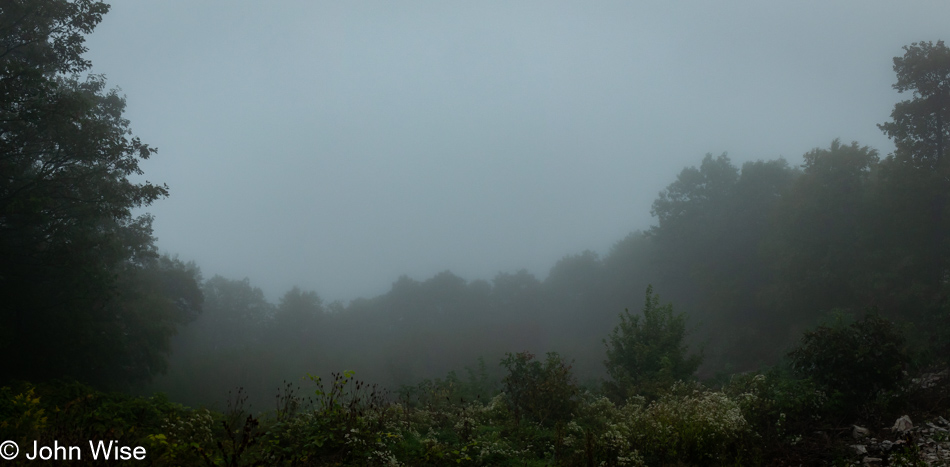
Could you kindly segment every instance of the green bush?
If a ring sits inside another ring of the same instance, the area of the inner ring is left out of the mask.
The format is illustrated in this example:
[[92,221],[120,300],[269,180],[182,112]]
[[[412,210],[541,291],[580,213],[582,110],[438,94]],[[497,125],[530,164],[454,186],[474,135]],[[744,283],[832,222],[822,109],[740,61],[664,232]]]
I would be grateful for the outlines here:
[[910,360],[905,345],[905,339],[895,324],[874,314],[869,314],[863,320],[846,325],[840,314],[831,325],[824,325],[805,333],[798,348],[789,353],[792,367],[797,374],[813,381],[829,392],[832,405],[846,414],[852,415],[885,391],[896,389],[904,378],[904,370]]
[[708,465],[712,463],[730,463],[730,460],[741,461],[744,456],[743,449],[745,439],[751,435],[750,427],[743,415],[739,403],[724,393],[710,391],[700,386],[676,382],[669,393],[648,404],[643,397],[633,397],[620,410],[621,419],[615,428],[650,465],[665,465],[669,463],[684,462],[696,465]]
[[38,439],[40,433],[44,432],[47,426],[48,417],[45,409],[35,391],[35,387],[29,384],[24,384],[16,389],[8,387],[0,387],[0,439],[22,442],[28,439]]
[[621,413],[617,406],[606,397],[586,393],[579,406],[575,417],[563,427],[563,436],[557,458],[562,465],[640,466],[645,464],[640,454],[633,445],[629,436],[629,430],[625,429]]
[[449,371],[445,378],[425,379],[415,385],[404,385],[398,389],[399,400],[413,408],[420,407],[447,407],[452,405],[475,401],[487,402],[499,393],[498,380],[489,376],[487,366],[483,357],[479,357],[477,368],[465,367],[467,376],[464,381],[455,370]]
[[785,367],[777,367],[763,373],[750,373],[735,375],[723,389],[724,393],[736,400],[745,418],[760,441],[756,447],[759,452],[765,446],[795,444],[805,435],[813,434],[816,422],[820,421],[826,409],[827,399],[826,393],[811,380],[797,378]]
[[545,363],[534,361],[535,356],[527,351],[515,354],[507,353],[501,364],[509,371],[502,381],[506,401],[517,422],[525,419],[547,425],[570,419],[578,401],[578,384],[571,372],[571,367],[555,352],[548,353]]
[[659,295],[653,294],[652,286],[647,287],[643,316],[634,316],[627,309],[620,317],[620,322],[605,341],[607,356],[605,363],[611,380],[604,383],[605,392],[618,401],[637,394],[653,399],[663,394],[676,381],[691,378],[703,359],[697,355],[688,356],[684,339],[686,335],[684,314],[674,314],[672,304],[660,305]]
[[99,392],[81,383],[55,381],[36,385],[21,383],[0,389],[0,438],[21,442],[57,443],[61,445],[82,446],[92,440],[113,441],[126,446],[145,446],[147,451],[147,457],[152,465],[173,465],[194,464],[200,462],[197,448],[210,449],[212,445],[210,414],[206,411],[196,412],[169,401],[162,395],[150,397],[134,397],[126,394]]
[[369,454],[387,457],[392,434],[387,431],[387,417],[390,407],[385,395],[376,385],[370,385],[355,379],[353,370],[334,374],[328,385],[318,376],[309,375],[309,379],[316,385],[313,398],[304,400],[296,395],[296,390],[289,384],[277,395],[278,407],[275,419],[263,421],[264,435],[262,442],[265,447],[267,463],[286,463],[293,464],[323,462],[331,463],[354,457],[364,457]]

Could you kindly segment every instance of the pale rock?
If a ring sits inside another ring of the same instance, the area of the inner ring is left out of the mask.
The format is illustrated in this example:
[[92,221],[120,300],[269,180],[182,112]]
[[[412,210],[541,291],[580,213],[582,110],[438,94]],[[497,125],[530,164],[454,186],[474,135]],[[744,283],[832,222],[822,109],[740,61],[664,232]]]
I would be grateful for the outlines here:
[[867,454],[867,450],[865,445],[861,445],[860,444],[856,445],[851,446],[855,451],[856,454],[859,455]]
[[870,433],[870,430],[866,428],[858,426],[859,425],[854,425],[852,431],[852,435],[855,440],[860,440],[867,437]]
[[913,424],[909,416],[905,415],[896,420],[892,430],[900,433],[905,433],[913,429]]
[[939,427],[934,424],[930,422],[927,422],[927,425],[932,428],[932,432],[938,432],[936,431],[945,432],[947,431],[947,429]]

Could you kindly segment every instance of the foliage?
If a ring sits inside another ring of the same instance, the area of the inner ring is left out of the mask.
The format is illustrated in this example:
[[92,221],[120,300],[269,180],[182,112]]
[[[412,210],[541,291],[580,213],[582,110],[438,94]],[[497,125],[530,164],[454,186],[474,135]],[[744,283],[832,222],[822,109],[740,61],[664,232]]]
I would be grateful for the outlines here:
[[149,459],[153,459],[155,464],[162,465],[194,465],[208,460],[205,456],[216,447],[215,436],[220,436],[220,432],[216,431],[215,414],[206,409],[196,409],[169,413],[163,421],[158,432],[147,436]]
[[904,338],[895,324],[875,314],[869,314],[862,320],[846,325],[840,316],[832,323],[805,333],[800,346],[789,354],[793,368],[799,375],[813,380],[832,395],[833,403],[839,404],[847,414],[859,409],[883,391],[894,390],[904,378],[904,371],[909,361]]
[[491,400],[500,391],[498,381],[489,376],[487,366],[483,357],[478,357],[478,368],[465,367],[466,379],[462,380],[455,370],[449,371],[445,378],[425,379],[413,386],[402,386],[399,391],[399,399],[409,406],[430,408],[440,406],[447,406],[457,403]]
[[804,433],[815,430],[815,422],[820,421],[827,408],[827,395],[812,381],[795,377],[787,367],[776,367],[766,371],[734,375],[723,389],[724,393],[737,401],[744,417],[765,448],[778,445],[793,444]]
[[699,169],[693,167],[684,169],[678,176],[676,181],[664,190],[654,202],[651,213],[659,219],[659,230],[675,231],[675,235],[688,234],[685,230],[700,216],[707,216],[715,214],[715,206],[721,205],[721,201],[731,195],[731,190],[739,178],[739,172],[725,153],[713,159],[712,154],[706,154]]
[[315,291],[301,291],[298,287],[294,287],[282,296],[274,315],[274,323],[282,332],[282,338],[292,337],[307,338],[323,315],[323,303]]
[[[0,434],[18,441],[28,436],[41,442],[56,439],[62,444],[82,444],[84,439],[115,439],[126,445],[146,445],[148,462],[153,465],[329,465],[348,466],[371,465],[571,466],[582,465],[623,466],[664,465],[784,465],[803,435],[812,437],[827,405],[818,386],[777,369],[764,373],[737,376],[720,392],[695,383],[678,382],[652,402],[637,395],[618,405],[608,398],[587,392],[575,395],[570,413],[551,424],[524,417],[517,419],[505,392],[489,400],[450,400],[445,404],[406,405],[389,400],[371,386],[357,382],[351,372],[337,373],[327,385],[318,377],[310,377],[317,387],[311,397],[300,397],[300,388],[288,383],[277,393],[276,411],[251,414],[242,391],[235,393],[224,413],[184,408],[161,397],[139,398],[98,392],[80,384],[64,383],[0,388],[0,413],[8,423],[0,423]],[[521,353],[506,357],[515,365],[541,364]]]
[[[104,78],[98,75],[79,76],[92,65],[84,58],[84,35],[91,33],[110,7],[93,0],[17,0],[4,3],[0,20],[0,153],[0,257],[5,258],[0,265],[0,353],[18,355],[0,376],[4,381],[20,378],[42,381],[60,377],[74,378],[106,386],[117,386],[148,379],[162,371],[170,337],[178,326],[190,320],[201,300],[191,298],[188,283],[168,296],[162,283],[175,273],[156,253],[149,214],[135,216],[132,212],[168,195],[167,186],[129,180],[143,174],[138,162],[149,158],[156,150],[132,136],[124,114],[125,100],[114,90],[107,90]],[[177,300],[186,296],[189,310],[179,310]]]
[[890,260],[880,271],[890,271],[895,277],[885,285],[894,296],[888,308],[912,311],[911,320],[920,321],[933,317],[928,315],[945,315],[947,274],[950,269],[950,160],[947,149],[950,139],[950,50],[943,41],[932,42],[920,41],[904,47],[904,55],[893,59],[897,81],[893,86],[899,93],[910,92],[913,98],[895,104],[890,121],[878,126],[896,145],[895,151],[883,161],[881,173],[882,185],[879,191],[879,201],[884,211],[878,232]]
[[625,435],[651,465],[677,461],[695,464],[707,464],[711,462],[722,462],[728,459],[741,459],[742,454],[740,446],[750,432],[750,428],[742,413],[739,404],[724,393],[709,391],[701,387],[683,383],[676,383],[667,394],[648,404],[641,398],[632,398],[620,410],[620,421],[618,430]]
[[0,388],[0,416],[4,421],[0,423],[0,437],[20,443],[22,456],[24,443],[52,444],[54,440],[61,445],[84,446],[90,441],[112,441],[128,446],[145,446],[148,460],[157,465],[194,464],[200,461],[194,448],[199,445],[209,448],[212,441],[210,414],[206,411],[193,411],[168,401],[164,396],[134,397],[125,394],[100,392],[80,383],[57,381],[38,384],[20,383]]
[[684,314],[674,315],[671,303],[661,306],[659,296],[653,293],[652,286],[648,286],[642,317],[632,315],[627,309],[620,317],[620,322],[604,342],[607,352],[607,358],[604,362],[611,380],[605,383],[605,390],[619,400],[637,394],[655,398],[676,381],[690,378],[699,366],[701,359],[698,355],[687,356],[687,346],[683,342],[686,334]]
[[571,367],[555,352],[549,352],[544,363],[534,360],[535,356],[527,351],[515,354],[507,353],[501,364],[509,371],[502,381],[505,399],[517,422],[523,419],[532,421],[545,425],[550,425],[570,418],[577,405],[578,388],[577,383],[571,372]]
[[274,420],[265,422],[268,428],[263,443],[268,454],[266,463],[301,463],[332,460],[350,457],[360,458],[372,453],[374,447],[379,447],[376,439],[385,429],[390,414],[389,405],[385,392],[375,385],[370,385],[355,379],[352,370],[341,373],[334,373],[328,386],[324,385],[322,378],[310,375],[309,380],[316,385],[313,398],[302,400],[295,395],[296,391],[288,384],[284,392],[278,395],[278,409]]
[[9,387],[0,388],[0,428],[0,438],[7,439],[12,439],[16,437],[22,437],[19,439],[36,439],[40,433],[46,429],[48,418],[44,409],[40,404],[40,398],[36,395],[34,385],[25,384],[18,392]]
[[891,115],[893,121],[878,125],[897,145],[896,157],[916,167],[939,168],[946,169],[946,147],[950,142],[950,50],[943,41],[931,42],[921,41],[904,47],[905,55],[893,59],[897,82],[892,86],[899,92],[912,91],[913,99],[897,103]]
[[859,143],[843,144],[837,138],[826,148],[816,148],[804,155],[803,170],[777,205],[777,211],[772,221],[764,256],[768,259],[773,279],[770,294],[776,310],[764,316],[779,323],[774,327],[783,331],[790,326],[802,326],[813,323],[821,313],[836,307],[847,307],[867,302],[879,280],[875,240],[875,211],[873,191],[874,174],[878,169],[878,152]]

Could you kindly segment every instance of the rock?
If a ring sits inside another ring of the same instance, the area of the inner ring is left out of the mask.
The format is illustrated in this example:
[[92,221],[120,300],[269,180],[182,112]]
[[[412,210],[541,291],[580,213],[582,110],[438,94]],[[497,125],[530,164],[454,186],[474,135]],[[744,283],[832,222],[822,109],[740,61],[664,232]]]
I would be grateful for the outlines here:
[[861,427],[857,425],[854,425],[852,431],[852,435],[855,440],[860,440],[869,436],[870,432],[867,428]]
[[884,451],[889,451],[893,446],[895,444],[888,440],[884,440],[880,445],[881,447]]
[[865,445],[852,445],[851,447],[854,449],[856,454],[859,455],[867,454],[867,450]]
[[905,433],[913,429],[913,424],[909,416],[905,415],[896,420],[892,430],[900,433]]
[[882,458],[870,457],[865,457],[862,461],[866,464],[871,464],[882,463],[883,459]]

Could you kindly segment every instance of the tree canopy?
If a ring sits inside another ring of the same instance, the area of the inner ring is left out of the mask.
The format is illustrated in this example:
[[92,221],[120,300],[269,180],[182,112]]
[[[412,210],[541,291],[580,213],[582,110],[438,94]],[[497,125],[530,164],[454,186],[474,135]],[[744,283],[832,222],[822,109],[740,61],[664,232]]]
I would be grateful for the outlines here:
[[[18,0],[3,2],[0,15],[0,251],[0,352],[21,355],[1,378],[73,377],[106,385],[145,379],[163,367],[160,355],[168,351],[168,339],[177,324],[193,318],[201,302],[196,283],[198,269],[173,260],[159,258],[152,235],[151,216],[132,212],[168,195],[167,185],[130,180],[143,174],[138,164],[156,150],[132,135],[124,113],[125,99],[114,90],[107,90],[103,75],[82,76],[92,65],[81,55],[85,53],[84,36],[92,31],[110,7],[100,1]],[[158,308],[145,320],[143,300]],[[115,355],[147,355],[147,357],[122,360]],[[138,332],[151,327],[156,334]]]
[[945,171],[947,146],[950,141],[950,49],[941,40],[936,43],[921,41],[904,47],[905,55],[894,58],[894,70],[897,75],[897,82],[892,86],[900,93],[911,91],[914,98],[897,103],[891,115],[893,121],[878,125],[895,142],[897,149],[895,156],[902,161],[916,167],[941,168]]

